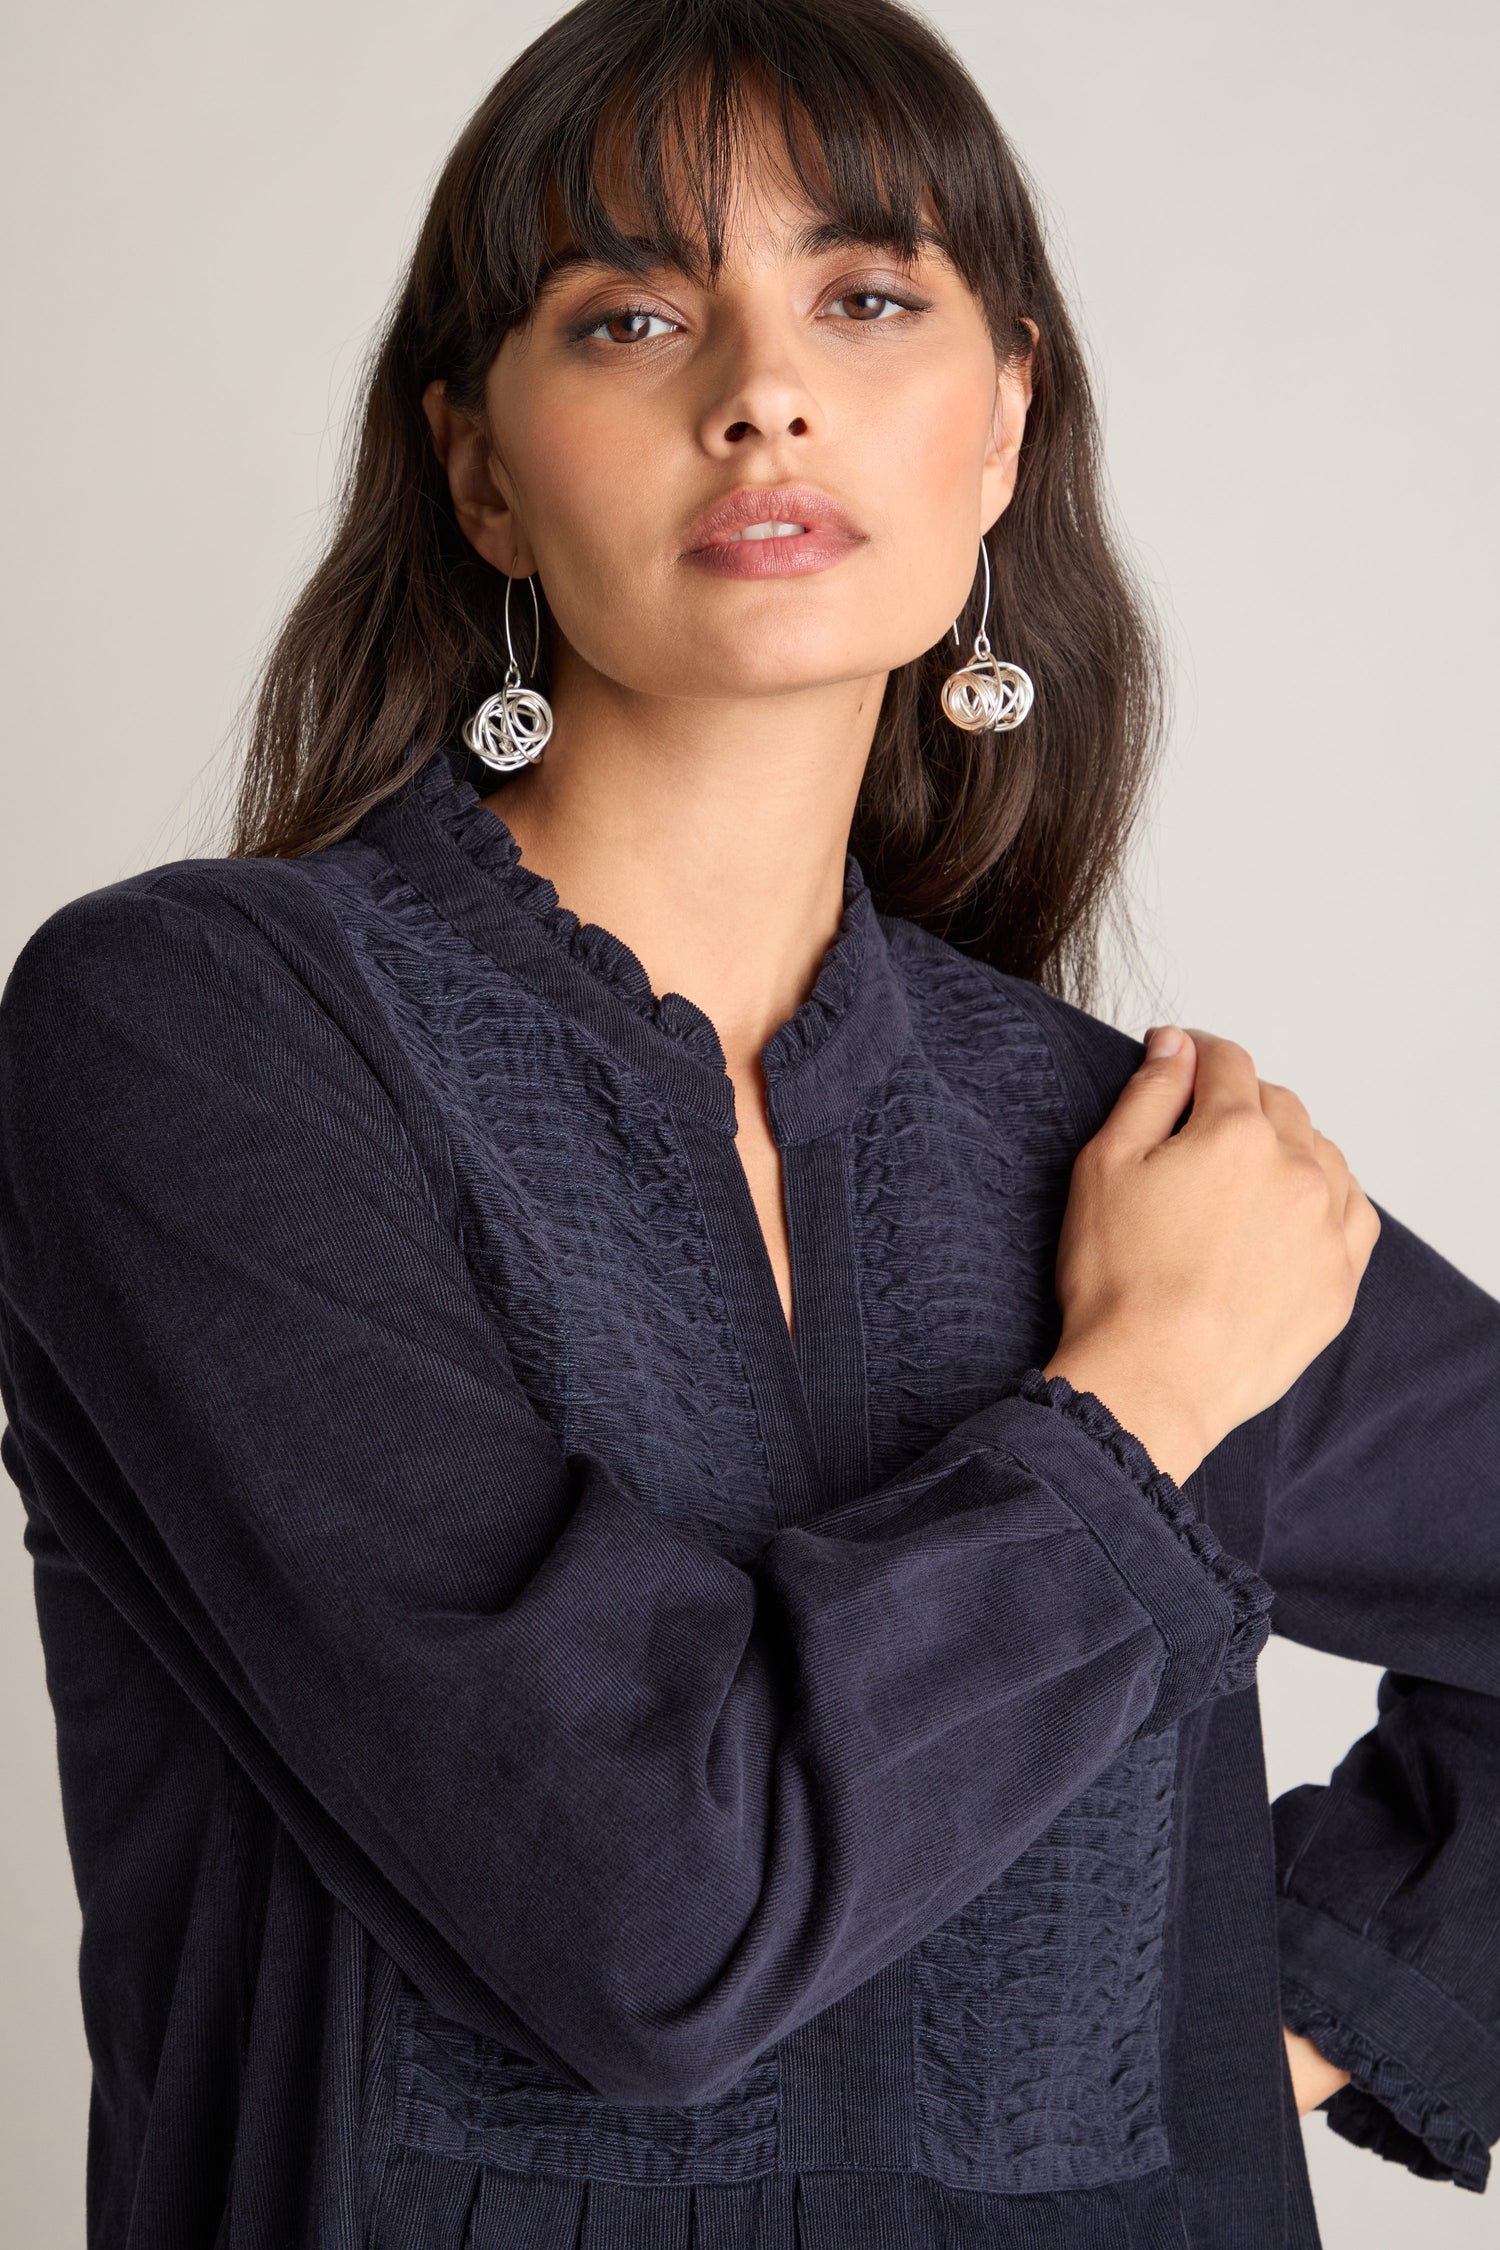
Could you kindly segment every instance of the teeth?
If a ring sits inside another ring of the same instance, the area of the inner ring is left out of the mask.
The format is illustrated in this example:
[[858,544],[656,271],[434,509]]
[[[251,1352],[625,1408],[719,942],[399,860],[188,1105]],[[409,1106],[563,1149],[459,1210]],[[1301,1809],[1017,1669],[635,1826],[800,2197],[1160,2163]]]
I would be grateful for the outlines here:
[[757,540],[801,534],[805,532],[807,527],[801,524],[777,522],[764,522],[749,526],[732,535],[734,540]]

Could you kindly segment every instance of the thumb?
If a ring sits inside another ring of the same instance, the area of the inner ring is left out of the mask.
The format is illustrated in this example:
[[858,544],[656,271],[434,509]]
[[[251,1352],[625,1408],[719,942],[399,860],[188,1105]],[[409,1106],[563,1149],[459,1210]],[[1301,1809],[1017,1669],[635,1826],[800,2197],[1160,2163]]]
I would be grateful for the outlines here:
[[1132,1147],[1141,1153],[1169,1138],[1192,1093],[1196,1062],[1196,1046],[1190,1034],[1174,1024],[1148,1030],[1144,1059],[1122,1088],[1109,1122],[1112,1140]]

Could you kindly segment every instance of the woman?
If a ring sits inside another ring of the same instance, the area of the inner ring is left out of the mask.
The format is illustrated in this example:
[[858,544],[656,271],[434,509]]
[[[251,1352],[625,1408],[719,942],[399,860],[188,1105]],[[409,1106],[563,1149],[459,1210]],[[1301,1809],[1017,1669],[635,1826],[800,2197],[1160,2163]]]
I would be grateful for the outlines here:
[[[1500,1539],[1495,1392],[1500,1306],[1362,1193],[1337,1148],[1234,1041],[1167,1028],[1149,1052],[1086,1011],[1092,948],[1157,739],[1152,648],[1101,521],[1086,376],[1014,158],[953,56],[885,0],[585,0],[518,58],[453,151],[372,374],[341,523],[268,666],[231,855],[173,863],[71,901],[28,941],[1,1003],[4,1458],[25,1499],[84,1930],[91,2244],[158,2250],[618,2250],[633,2245],[1316,2245],[1299,2111],[1432,2178],[1481,2190],[1500,2123]],[[1378,1720],[1329,1780],[1266,1805],[1253,1673],[1274,1608],[1280,1631],[1385,1666]]]

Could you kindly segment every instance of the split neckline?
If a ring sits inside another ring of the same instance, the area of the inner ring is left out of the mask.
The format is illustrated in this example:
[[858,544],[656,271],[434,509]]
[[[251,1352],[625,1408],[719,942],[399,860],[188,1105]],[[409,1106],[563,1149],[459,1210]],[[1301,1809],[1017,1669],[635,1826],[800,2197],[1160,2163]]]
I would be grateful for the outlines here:
[[[600,1031],[671,1098],[697,1093],[688,1106],[726,1113],[719,1118],[733,1132],[733,1092],[718,1031],[705,1010],[679,991],[656,995],[640,958],[617,934],[562,905],[552,880],[526,864],[511,828],[479,792],[489,773],[461,743],[441,743],[359,827],[359,833],[399,860],[446,914],[505,957],[507,967],[543,985],[553,999]],[[909,1037],[909,1018],[886,917],[879,915],[858,859],[846,852],[841,919],[806,997],[766,1042],[761,1055],[774,1132],[782,1145],[841,1125],[891,1067]]]

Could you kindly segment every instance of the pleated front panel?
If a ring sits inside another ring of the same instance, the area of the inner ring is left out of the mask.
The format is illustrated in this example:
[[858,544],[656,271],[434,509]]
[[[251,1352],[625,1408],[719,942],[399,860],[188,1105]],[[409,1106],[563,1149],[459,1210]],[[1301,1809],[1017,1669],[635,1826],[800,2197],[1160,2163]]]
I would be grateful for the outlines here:
[[989,2195],[949,2189],[920,2174],[839,2170],[773,2173],[747,2183],[654,2188],[511,2173],[398,2150],[388,2164],[367,2250],[1188,2250],[1188,2238],[1171,2177],[1165,2169],[1117,2187],[1055,2195]]

